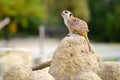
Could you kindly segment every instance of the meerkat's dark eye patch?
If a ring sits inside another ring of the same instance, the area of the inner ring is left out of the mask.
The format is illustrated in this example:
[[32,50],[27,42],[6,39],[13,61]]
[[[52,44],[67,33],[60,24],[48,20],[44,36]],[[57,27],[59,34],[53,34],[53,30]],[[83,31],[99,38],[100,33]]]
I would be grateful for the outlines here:
[[70,16],[72,16],[72,13],[70,13]]
[[68,13],[68,11],[65,11],[65,13]]

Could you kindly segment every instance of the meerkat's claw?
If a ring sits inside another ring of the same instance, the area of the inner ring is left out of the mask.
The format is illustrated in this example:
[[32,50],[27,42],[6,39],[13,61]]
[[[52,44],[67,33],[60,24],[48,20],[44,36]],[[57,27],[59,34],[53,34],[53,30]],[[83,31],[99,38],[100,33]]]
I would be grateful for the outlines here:
[[70,32],[67,36],[69,37],[69,36],[73,34],[71,33]]
[[67,37],[70,37],[70,34],[67,34]]

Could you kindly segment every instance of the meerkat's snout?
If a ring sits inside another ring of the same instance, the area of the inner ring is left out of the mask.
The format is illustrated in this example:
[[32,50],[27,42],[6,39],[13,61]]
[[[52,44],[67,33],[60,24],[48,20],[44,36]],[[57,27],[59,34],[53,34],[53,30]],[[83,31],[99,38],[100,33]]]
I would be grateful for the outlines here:
[[64,15],[69,13],[69,11],[65,10],[61,13],[62,16],[66,16]]
[[61,14],[62,18],[64,15],[63,11]]
[[64,17],[65,13],[65,9],[61,14],[62,17]]

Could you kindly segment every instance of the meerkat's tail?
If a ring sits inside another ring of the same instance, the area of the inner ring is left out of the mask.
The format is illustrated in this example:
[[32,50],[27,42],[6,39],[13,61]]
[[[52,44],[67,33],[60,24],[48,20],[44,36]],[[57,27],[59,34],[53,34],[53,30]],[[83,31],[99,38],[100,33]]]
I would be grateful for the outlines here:
[[89,39],[88,38],[88,37],[86,33],[84,36],[87,42],[90,53],[92,51]]

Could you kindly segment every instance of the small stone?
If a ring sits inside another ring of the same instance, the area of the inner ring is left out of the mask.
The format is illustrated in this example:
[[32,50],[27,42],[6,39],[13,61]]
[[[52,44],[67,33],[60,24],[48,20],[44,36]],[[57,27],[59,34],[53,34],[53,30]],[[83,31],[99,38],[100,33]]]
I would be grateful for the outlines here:
[[31,66],[33,62],[33,58],[31,54],[30,53],[26,51],[14,50],[7,50],[7,49],[3,51],[0,51],[0,77],[3,77],[3,75],[8,69],[14,65],[23,64],[25,64]]
[[32,71],[30,67],[23,65],[16,65],[12,67],[11,67],[5,74],[3,78],[3,80],[30,80],[30,77],[29,76],[31,75]]
[[56,80],[48,73],[48,69],[46,70],[44,70],[32,71],[31,67],[21,64],[22,65],[15,65],[8,70],[4,75],[3,80]]
[[92,72],[82,72],[77,76],[76,74],[74,77],[73,76],[71,80],[102,80],[96,73]]
[[120,63],[118,62],[101,62],[99,63],[100,71],[99,70],[98,74],[102,79],[103,80],[120,80]]
[[39,71],[33,71],[32,75],[31,76],[31,80],[55,80],[49,73],[42,70],[37,70]]

